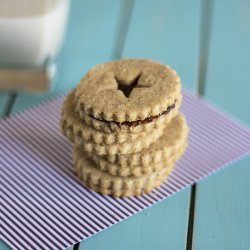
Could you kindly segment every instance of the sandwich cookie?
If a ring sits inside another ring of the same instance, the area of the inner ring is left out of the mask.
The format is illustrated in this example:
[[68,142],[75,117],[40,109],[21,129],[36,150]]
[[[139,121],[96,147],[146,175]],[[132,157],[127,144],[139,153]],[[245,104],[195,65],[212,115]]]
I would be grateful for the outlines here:
[[106,173],[102,171],[96,167],[95,163],[88,158],[82,153],[79,158],[77,157],[73,158],[75,170],[77,175],[82,181],[85,186],[97,192],[117,197],[137,196],[142,194],[147,193],[161,184],[164,179],[168,176],[170,172],[172,167],[166,167],[152,173],[148,175],[142,175],[138,177],[127,177],[113,176]]
[[62,109],[61,127],[64,134],[70,141],[79,146],[82,146],[84,151],[95,153],[99,155],[108,154],[115,154],[120,153],[122,154],[138,152],[143,149],[147,147],[158,139],[162,135],[164,128],[164,124],[158,129],[152,130],[150,134],[144,132],[135,134],[131,133],[130,134],[126,133],[122,135],[120,133],[116,133],[110,134],[101,132],[87,126],[83,120],[78,116],[74,109],[74,94],[75,90],[72,90],[65,99]]
[[[136,177],[147,174],[150,174],[161,169],[165,167],[170,168],[172,167],[175,162],[179,159],[185,150],[185,149],[187,145],[185,144],[184,144],[175,152],[166,159],[157,163],[152,163],[148,165],[144,166],[131,166],[123,167],[117,164],[108,162],[108,161],[103,158],[96,156],[98,155],[94,155],[93,154],[92,159],[95,163],[97,168],[98,168],[102,171],[114,176],[127,177],[133,176]],[[75,147],[73,151],[73,158],[75,159],[79,159],[83,153],[81,147]]]
[[181,88],[180,79],[174,70],[167,66],[151,60],[141,59],[123,59],[102,64],[96,66],[87,72],[78,85],[75,93],[76,109],[82,119],[90,126],[100,131],[109,133],[120,131],[125,131],[128,133],[135,133],[149,131],[154,128],[158,127],[165,122],[170,122],[173,117],[177,114],[181,101]]
[[104,158],[111,163],[114,163],[124,167],[135,166],[147,166],[150,164],[154,164],[168,159],[169,156],[178,151],[181,147],[187,143],[188,132],[189,130],[184,117],[180,112],[164,129],[163,134],[157,141],[148,148],[141,151],[137,153],[129,154],[123,154],[103,155]]

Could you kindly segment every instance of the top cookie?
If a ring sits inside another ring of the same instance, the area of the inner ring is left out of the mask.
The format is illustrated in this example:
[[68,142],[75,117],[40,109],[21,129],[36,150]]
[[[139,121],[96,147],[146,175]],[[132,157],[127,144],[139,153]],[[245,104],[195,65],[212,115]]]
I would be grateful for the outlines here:
[[180,94],[181,87],[179,78],[175,71],[166,66],[154,61],[143,59],[122,59],[124,60],[113,61],[98,65],[89,70],[85,76],[81,79],[80,83],[76,88],[75,98],[76,104],[76,110],[83,116],[88,116],[102,122],[116,122],[122,125],[133,125],[138,123],[148,122],[153,120],[175,108],[175,104]]

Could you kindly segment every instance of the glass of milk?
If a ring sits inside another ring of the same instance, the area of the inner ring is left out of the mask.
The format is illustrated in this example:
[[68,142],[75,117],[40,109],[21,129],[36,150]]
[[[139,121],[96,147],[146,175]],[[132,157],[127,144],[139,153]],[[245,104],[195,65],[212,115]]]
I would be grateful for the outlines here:
[[39,67],[45,64],[46,61],[53,61],[58,53],[62,43],[68,14],[69,10],[70,0],[0,0],[0,66],[9,67]]

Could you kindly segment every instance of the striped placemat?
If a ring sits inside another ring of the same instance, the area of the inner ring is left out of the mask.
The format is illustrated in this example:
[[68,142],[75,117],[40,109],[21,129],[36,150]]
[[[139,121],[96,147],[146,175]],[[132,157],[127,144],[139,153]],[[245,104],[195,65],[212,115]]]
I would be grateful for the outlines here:
[[53,100],[0,121],[0,159],[1,181],[1,238],[14,249],[63,249],[96,233],[167,197],[210,174],[236,159],[250,153],[250,130],[232,120],[196,96],[185,91],[181,110],[186,116],[190,129],[189,146],[185,154],[178,163],[167,181],[150,193],[139,197],[123,198],[116,198],[100,195],[83,187],[73,172],[72,168],[71,153],[72,146],[61,133],[58,124],[63,97],[59,97]]

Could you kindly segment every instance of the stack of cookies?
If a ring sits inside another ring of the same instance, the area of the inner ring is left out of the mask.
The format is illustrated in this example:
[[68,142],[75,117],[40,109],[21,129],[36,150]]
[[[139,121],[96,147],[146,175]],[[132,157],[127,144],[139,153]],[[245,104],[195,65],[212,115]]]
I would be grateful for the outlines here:
[[160,184],[169,174],[173,167],[174,163],[178,160],[185,150],[187,143],[188,128],[183,115],[178,112],[181,102],[181,88],[180,79],[175,71],[164,65],[150,60],[136,59],[124,59],[98,65],[88,71],[77,86],[69,93],[64,102],[62,110],[61,127],[68,139],[74,143],[73,158],[75,169],[78,176],[82,181],[84,185],[98,192],[115,196],[131,196],[149,192]]

